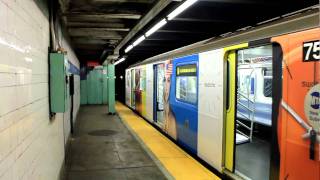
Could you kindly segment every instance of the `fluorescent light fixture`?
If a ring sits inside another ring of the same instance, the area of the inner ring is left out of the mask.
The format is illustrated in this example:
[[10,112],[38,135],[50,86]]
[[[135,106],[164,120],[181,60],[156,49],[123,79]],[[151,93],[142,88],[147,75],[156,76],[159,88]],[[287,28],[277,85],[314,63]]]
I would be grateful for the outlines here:
[[133,47],[133,45],[129,45],[125,50],[125,53],[129,52]]
[[143,35],[137,39],[133,44],[134,48],[136,46],[144,40],[145,40],[145,36]]
[[167,23],[166,19],[163,19],[159,22],[148,31],[147,31],[145,35],[147,36],[145,37],[148,37],[162,27]]
[[172,12],[167,16],[168,20],[171,20],[177,16],[192,5],[199,0],[186,0],[186,1]]
[[116,65],[126,60],[125,59],[124,57],[114,63],[114,65]]

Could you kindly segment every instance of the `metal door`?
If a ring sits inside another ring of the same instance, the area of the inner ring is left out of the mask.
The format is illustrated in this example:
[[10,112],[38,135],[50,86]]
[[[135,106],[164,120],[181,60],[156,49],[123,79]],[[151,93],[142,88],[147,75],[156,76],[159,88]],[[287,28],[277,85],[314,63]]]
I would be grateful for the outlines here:
[[158,65],[154,65],[154,103],[154,121],[159,124],[163,124],[164,116],[163,112],[164,110],[164,77],[165,79],[164,72],[164,64],[156,64]]

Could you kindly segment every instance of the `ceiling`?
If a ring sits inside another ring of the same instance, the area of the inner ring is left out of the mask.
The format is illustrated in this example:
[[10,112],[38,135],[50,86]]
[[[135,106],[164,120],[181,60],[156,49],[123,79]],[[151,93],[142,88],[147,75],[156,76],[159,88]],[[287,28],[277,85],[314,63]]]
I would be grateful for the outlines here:
[[84,62],[90,60],[100,60],[110,54],[119,43],[148,11],[152,8],[156,0],[59,0],[60,4],[60,14],[66,26],[74,48],[76,53],[81,61]]
[[125,48],[171,12],[182,3],[181,0],[73,0],[59,0],[61,8],[61,15],[66,26],[76,53],[81,61],[96,60],[104,61],[108,55],[112,55],[115,49],[120,56],[126,55],[127,59],[124,63],[120,64],[116,67],[122,69],[132,64],[158,54],[184,46],[189,44],[248,26],[254,26],[258,23],[281,15],[305,8],[319,3],[319,0],[200,0],[174,19],[170,21],[164,26],[126,54],[124,52]]
[[[126,67],[132,64],[145,59],[149,57],[193,43],[226,33],[238,30],[238,29],[250,26],[256,26],[257,23],[264,21],[317,4],[318,0],[266,0],[200,0],[191,7],[174,19],[170,21],[162,28],[145,40],[143,42],[126,54],[127,58],[126,63],[119,64],[117,68],[121,66]],[[124,52],[125,46],[120,50],[121,54],[125,54]],[[156,22],[160,21],[164,16],[155,20]]]

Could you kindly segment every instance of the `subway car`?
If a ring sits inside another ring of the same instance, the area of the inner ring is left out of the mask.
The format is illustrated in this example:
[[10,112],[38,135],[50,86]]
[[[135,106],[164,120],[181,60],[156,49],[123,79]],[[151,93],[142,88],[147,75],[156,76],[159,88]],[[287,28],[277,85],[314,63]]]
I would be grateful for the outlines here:
[[319,104],[320,84],[320,42],[319,11],[317,6],[279,17],[270,21],[260,23],[255,27],[246,28],[203,41],[147,59],[126,69],[126,105],[133,109],[151,123],[157,126],[182,147],[208,164],[221,173],[233,178],[261,180],[270,179],[307,180],[320,180],[320,154],[319,150],[320,110]]

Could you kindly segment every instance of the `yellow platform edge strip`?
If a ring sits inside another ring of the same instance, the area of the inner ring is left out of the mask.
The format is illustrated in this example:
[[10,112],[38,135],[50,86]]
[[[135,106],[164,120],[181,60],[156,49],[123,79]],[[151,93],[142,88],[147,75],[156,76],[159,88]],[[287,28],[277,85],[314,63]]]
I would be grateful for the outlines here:
[[127,107],[119,102],[116,102],[116,110],[121,119],[135,134],[140,140],[153,154],[160,162],[163,167],[167,170],[174,179],[181,180],[218,180],[221,179],[185,152],[179,147],[167,138],[151,125],[142,118],[137,115],[131,110]]

